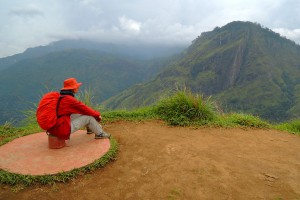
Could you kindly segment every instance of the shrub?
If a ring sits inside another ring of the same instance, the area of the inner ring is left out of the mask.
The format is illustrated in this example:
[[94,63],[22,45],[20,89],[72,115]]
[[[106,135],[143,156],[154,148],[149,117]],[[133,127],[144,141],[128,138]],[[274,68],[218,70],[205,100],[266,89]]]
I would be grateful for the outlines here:
[[197,121],[210,121],[214,119],[215,115],[215,110],[212,102],[208,99],[204,100],[203,96],[199,95],[194,95],[190,92],[180,91],[169,97],[163,99],[157,103],[155,111],[162,119],[166,120],[169,124],[173,125],[186,126],[191,124]]

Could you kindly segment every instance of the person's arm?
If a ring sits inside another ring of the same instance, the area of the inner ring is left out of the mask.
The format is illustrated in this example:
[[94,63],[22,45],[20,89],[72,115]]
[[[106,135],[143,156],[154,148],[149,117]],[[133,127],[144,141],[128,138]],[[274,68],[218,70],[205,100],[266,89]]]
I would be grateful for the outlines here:
[[69,105],[71,112],[78,114],[93,116],[97,121],[101,121],[102,119],[100,112],[97,111],[91,108],[79,101],[72,97],[68,98],[69,101],[70,99]]

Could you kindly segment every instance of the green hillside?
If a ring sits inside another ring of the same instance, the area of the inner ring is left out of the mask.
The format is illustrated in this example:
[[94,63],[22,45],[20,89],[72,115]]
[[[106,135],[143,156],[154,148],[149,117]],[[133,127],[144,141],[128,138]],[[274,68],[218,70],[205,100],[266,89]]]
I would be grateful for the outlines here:
[[1,71],[0,78],[0,88],[1,92],[0,105],[0,124],[9,121],[17,122],[23,118],[22,111],[27,109],[39,100],[43,93],[52,90],[59,90],[63,85],[63,80],[70,77],[76,77],[78,81],[83,82],[82,90],[90,88],[95,96],[94,99],[95,102],[100,102],[120,92],[137,83],[139,83],[155,75],[159,69],[167,64],[167,59],[161,59],[153,61],[139,61],[123,57],[113,55],[101,52],[81,49],[68,50],[55,52],[37,58],[25,59]]
[[152,80],[146,83],[134,86],[118,95],[105,102],[107,107],[112,108],[130,108],[142,105],[147,105],[152,103],[178,88],[188,88],[195,93],[202,93],[207,96],[212,96],[220,105],[224,111],[230,111],[250,113],[274,121],[286,120],[290,118],[295,118],[299,116],[300,103],[300,46],[272,31],[257,24],[249,22],[232,22],[220,28],[216,27],[213,31],[202,33],[184,53],[179,61],[169,66]]

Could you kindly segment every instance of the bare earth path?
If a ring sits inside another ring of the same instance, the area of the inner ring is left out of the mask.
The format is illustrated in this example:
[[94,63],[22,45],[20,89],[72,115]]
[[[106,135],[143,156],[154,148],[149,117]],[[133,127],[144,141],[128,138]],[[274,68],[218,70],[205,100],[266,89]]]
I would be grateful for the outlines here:
[[52,186],[33,186],[14,193],[8,186],[1,186],[0,199],[63,199],[67,200],[80,199],[195,199],[290,199],[300,200],[300,137],[279,131],[269,130],[211,128],[199,129],[175,127],[170,127],[159,121],[150,121],[148,122],[117,122],[106,125],[105,129],[115,137],[120,145],[117,160],[109,164],[104,168],[96,170],[93,174],[87,174],[65,184],[56,184]]

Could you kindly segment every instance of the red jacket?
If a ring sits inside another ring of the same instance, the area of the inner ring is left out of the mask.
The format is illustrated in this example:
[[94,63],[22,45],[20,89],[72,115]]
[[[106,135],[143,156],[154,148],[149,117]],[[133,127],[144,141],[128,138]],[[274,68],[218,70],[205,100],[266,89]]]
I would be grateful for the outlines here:
[[71,124],[70,115],[73,114],[79,114],[92,116],[98,121],[100,121],[100,112],[96,111],[89,107],[84,104],[73,97],[69,95],[62,95],[63,97],[60,102],[58,110],[58,115],[59,117],[55,126],[51,128],[48,132],[53,135],[65,140],[69,139],[71,132]]

